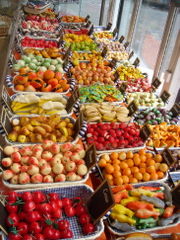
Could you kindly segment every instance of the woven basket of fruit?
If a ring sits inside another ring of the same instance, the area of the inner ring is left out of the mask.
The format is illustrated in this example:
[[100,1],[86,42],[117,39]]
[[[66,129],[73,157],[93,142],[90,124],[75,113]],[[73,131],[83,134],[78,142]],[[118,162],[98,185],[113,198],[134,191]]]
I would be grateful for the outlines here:
[[102,171],[103,176],[108,180],[111,186],[114,186],[124,184],[140,184],[143,182],[164,182],[168,177],[168,172],[169,168],[167,164],[163,159],[162,154],[156,154],[153,152],[142,149],[138,151],[136,150],[129,151],[124,149],[117,152],[108,153],[100,154],[98,157],[98,164]]
[[4,185],[10,188],[15,189],[40,188],[50,186],[57,186],[77,184],[81,184],[85,182],[88,178],[88,169],[86,165],[85,159],[87,159],[90,153],[85,151],[82,144],[77,144],[67,143],[60,145],[51,141],[44,141],[44,144],[26,145],[18,145],[8,146],[4,147],[2,154],[1,164],[3,180]]
[[[6,222],[12,217],[12,214],[17,215],[11,212],[11,206],[9,203],[9,199],[14,198],[14,201],[21,204],[16,206],[18,211],[17,218],[21,218],[23,214],[23,221],[26,228],[27,229],[20,234],[25,238],[27,236],[38,240],[43,237],[43,239],[66,239],[91,240],[95,239],[101,235],[104,230],[103,224],[101,220],[97,224],[93,224],[91,220],[91,216],[87,213],[86,206],[86,202],[94,191],[86,185],[82,185],[76,186],[74,185],[70,187],[49,188],[38,190],[30,190],[30,189],[22,191],[11,192],[7,195],[6,199],[7,203],[5,207],[7,211]],[[12,236],[15,235],[15,232],[8,232],[8,236],[4,238],[7,240],[12,239]],[[21,228],[18,222],[14,228],[15,230]],[[31,201],[34,205],[28,205],[28,198],[32,199]],[[38,204],[38,211],[34,210]],[[8,226],[12,226],[9,221]],[[81,217],[83,212],[84,217]],[[36,219],[36,222],[33,220]],[[52,221],[49,219],[53,219]]]
[[176,207],[173,203],[171,194],[170,189],[166,184],[162,183],[143,183],[140,185],[134,186],[130,185],[118,186],[111,190],[113,191],[116,204],[112,209],[109,219],[109,230],[114,234],[120,236],[132,233],[141,231],[145,232],[154,231],[165,229],[168,227],[176,226],[179,222],[180,218],[180,213],[178,213]]

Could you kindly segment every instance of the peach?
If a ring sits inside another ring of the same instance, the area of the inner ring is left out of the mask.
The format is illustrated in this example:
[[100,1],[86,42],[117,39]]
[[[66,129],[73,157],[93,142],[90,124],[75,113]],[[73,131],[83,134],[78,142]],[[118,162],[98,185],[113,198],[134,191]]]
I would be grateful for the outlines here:
[[21,162],[21,154],[18,152],[14,152],[11,154],[11,158],[13,162],[17,163]]
[[21,168],[21,165],[18,163],[13,163],[10,169],[14,172],[12,173],[16,173],[15,174],[20,172]]
[[66,180],[66,176],[64,174],[60,174],[56,176],[55,179],[56,182],[61,182]]
[[8,157],[9,158],[3,158],[1,162],[2,166],[5,167],[10,167],[12,164],[12,159]]
[[77,175],[73,172],[69,172],[66,176],[66,180],[69,181],[76,181]]
[[52,158],[60,160],[63,158],[63,155],[60,153],[57,154],[53,156],[55,157]]
[[61,160],[61,161],[64,165],[70,161],[70,158],[68,157],[63,157]]
[[24,91],[24,89],[25,89],[23,85],[18,84],[15,86],[15,90],[20,91]]
[[29,160],[29,156],[25,156],[21,157],[21,164],[27,164]]
[[3,179],[6,180],[6,181],[11,179],[14,175],[13,171],[11,170],[6,170],[4,171],[3,172]]
[[51,145],[49,149],[50,152],[54,154],[58,154],[60,151],[60,145],[55,143]]
[[55,74],[52,70],[46,70],[44,73],[44,79],[47,80],[54,78]]
[[52,158],[50,163],[51,163],[52,166],[56,164],[61,164],[61,160],[57,158]]
[[29,157],[28,162],[29,165],[34,165],[39,166],[39,162],[37,158],[35,157]]
[[24,166],[26,165],[22,166],[21,167],[20,171],[23,172],[27,172],[29,167],[30,166]]
[[31,156],[32,154],[32,152],[31,147],[24,147],[19,150],[19,151],[22,156],[26,156],[24,155],[28,156]]
[[33,175],[39,173],[39,167],[35,165],[32,165],[28,167],[28,171],[27,171],[29,175]]
[[37,173],[38,174],[34,174],[31,178],[31,182],[34,183],[42,183],[43,179],[43,176],[41,174]]
[[25,172],[21,173],[19,175],[19,183],[21,184],[25,184],[30,183],[30,178],[29,174],[25,173]]
[[70,161],[65,164],[65,169],[67,172],[71,172],[75,170],[76,166],[76,164],[74,162]]
[[53,156],[51,152],[49,151],[44,151],[42,154],[42,158],[46,160],[46,161],[50,161],[51,160]]
[[14,152],[14,147],[10,146],[6,146],[3,150],[6,155],[9,156]]
[[13,184],[18,184],[19,178],[19,176],[17,175],[15,175],[11,178],[10,183]]
[[54,182],[53,177],[51,175],[47,175],[43,177],[43,182],[46,183],[50,183]]
[[43,159],[40,159],[39,162],[39,166],[41,167],[46,164],[47,164],[47,161]]
[[73,146],[73,144],[69,142],[66,143],[62,145],[61,146],[61,151],[63,152],[70,151]]
[[53,172],[56,174],[61,174],[63,172],[64,166],[60,163],[58,164],[54,164],[52,168]]
[[78,175],[83,176],[87,174],[88,170],[86,166],[87,165],[82,164],[80,165],[78,165],[77,170]]
[[43,144],[42,145],[42,146],[44,150],[48,150],[49,148],[54,142],[50,140],[44,140]]
[[51,166],[47,163],[43,165],[40,169],[41,174],[45,175],[49,175],[51,172]]

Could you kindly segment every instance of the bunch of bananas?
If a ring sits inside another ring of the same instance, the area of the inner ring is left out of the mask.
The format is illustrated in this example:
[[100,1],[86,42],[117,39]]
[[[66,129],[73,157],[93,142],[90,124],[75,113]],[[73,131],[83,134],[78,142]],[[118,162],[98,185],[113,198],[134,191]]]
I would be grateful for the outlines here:
[[82,111],[86,121],[91,122],[126,122],[130,121],[131,118],[128,116],[129,112],[129,110],[125,107],[114,105],[107,103],[94,103],[90,104],[83,104],[81,107],[81,111]]

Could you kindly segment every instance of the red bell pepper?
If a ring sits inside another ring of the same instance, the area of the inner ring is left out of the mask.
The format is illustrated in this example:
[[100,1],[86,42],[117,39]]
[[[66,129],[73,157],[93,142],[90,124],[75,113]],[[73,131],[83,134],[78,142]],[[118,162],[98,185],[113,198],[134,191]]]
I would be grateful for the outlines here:
[[160,214],[159,212],[154,211],[150,211],[146,209],[138,209],[135,214],[136,217],[141,218],[147,218],[151,217],[158,218]]
[[132,201],[134,202],[130,202],[125,206],[128,208],[134,211],[138,210],[139,209],[153,210],[154,208],[153,204],[144,202],[142,201]]
[[173,205],[165,208],[162,218],[163,217],[164,218],[168,218],[172,216],[175,206]]

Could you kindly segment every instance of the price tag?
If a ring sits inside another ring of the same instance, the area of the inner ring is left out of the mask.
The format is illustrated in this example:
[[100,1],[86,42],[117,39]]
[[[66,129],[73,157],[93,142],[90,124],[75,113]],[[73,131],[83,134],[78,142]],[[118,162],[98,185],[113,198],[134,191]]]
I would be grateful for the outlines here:
[[119,40],[120,44],[121,43],[124,41],[125,37],[122,35]]
[[74,138],[75,140],[78,136],[82,127],[83,121],[83,115],[81,111],[80,114],[76,121],[74,125]]
[[145,141],[148,139],[151,133],[151,132],[150,128],[146,125],[145,125],[141,128],[140,133],[140,137]]
[[92,35],[94,31],[94,25],[92,25],[89,31],[88,35]]
[[87,28],[91,25],[91,21],[88,21],[85,27]]
[[155,90],[156,89],[160,86],[161,82],[158,78],[155,78],[153,82],[152,81],[152,86]]
[[106,30],[110,30],[112,26],[112,23],[109,22],[107,25]]
[[126,50],[129,45],[129,42],[126,42],[124,45],[124,46]]
[[115,28],[113,31],[113,36],[115,37],[116,36],[118,32],[118,28]]
[[84,158],[85,162],[86,162],[86,166],[87,166],[89,170],[96,165],[96,160],[97,162],[96,157],[96,149],[94,145],[92,145],[87,149],[86,154]]
[[132,116],[138,109],[138,108],[135,102],[133,100],[127,107],[129,111],[129,114],[127,115]]
[[11,113],[12,113],[11,105],[11,101],[12,102],[6,87],[4,86],[3,85],[2,92],[2,99]]
[[129,53],[129,58],[127,59],[131,59],[134,54],[134,51],[131,51],[130,55]]
[[91,196],[87,202],[87,207],[88,211],[91,216],[93,223],[96,224],[115,204],[112,192],[110,187],[107,181],[106,180],[102,182],[102,183],[95,191],[92,196]]
[[80,90],[76,89],[75,90],[72,94],[67,101],[66,108],[67,113],[70,113],[71,112],[74,105],[77,101],[79,97],[79,91]]
[[174,117],[178,116],[180,113],[180,105],[177,103],[175,103],[173,107],[172,107],[170,111],[172,112]]
[[104,47],[101,54],[102,57],[106,57],[107,55],[108,50],[107,47]]
[[12,129],[12,125],[8,115],[4,107],[3,106],[0,110],[0,122],[3,128],[6,133],[7,136]]
[[133,64],[136,68],[138,66],[140,62],[139,58],[136,58]]
[[172,198],[173,200],[173,204],[174,204],[179,206],[180,192],[180,182],[178,185],[174,187],[171,191]]
[[5,221],[6,220],[8,215],[7,216],[7,212],[4,205],[3,205],[1,201],[0,202],[0,211],[1,215],[0,220],[0,228],[5,235],[8,235],[7,231],[7,227]]
[[114,74],[114,79],[115,77],[114,81],[117,81],[119,78],[119,74],[117,70]]
[[171,95],[172,94],[170,94],[165,90],[164,90],[160,97],[165,104],[167,102]]
[[176,161],[169,150],[167,148],[161,153],[163,154],[161,154],[164,160],[167,164],[169,166],[173,165]]
[[116,68],[117,63],[117,59],[113,58],[110,63],[109,65],[112,69],[115,68]]
[[119,89],[120,91],[120,92],[124,93],[125,92],[127,88],[127,84],[126,83],[122,83]]
[[88,14],[85,19],[86,23],[89,19],[90,17]]

